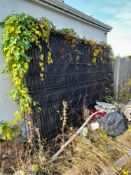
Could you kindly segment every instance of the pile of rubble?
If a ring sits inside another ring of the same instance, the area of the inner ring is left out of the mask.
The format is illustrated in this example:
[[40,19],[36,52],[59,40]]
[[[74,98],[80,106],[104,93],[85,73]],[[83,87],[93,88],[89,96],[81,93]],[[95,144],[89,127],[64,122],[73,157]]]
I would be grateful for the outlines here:
[[91,124],[90,125],[93,130],[95,130],[99,128],[105,130],[110,136],[115,137],[120,135],[124,133],[128,128],[128,123],[130,123],[131,121],[131,101],[124,105],[115,105],[107,103],[101,102],[97,102],[93,110],[91,108],[91,112],[94,112],[99,111],[99,113],[95,115],[95,116],[91,122]]

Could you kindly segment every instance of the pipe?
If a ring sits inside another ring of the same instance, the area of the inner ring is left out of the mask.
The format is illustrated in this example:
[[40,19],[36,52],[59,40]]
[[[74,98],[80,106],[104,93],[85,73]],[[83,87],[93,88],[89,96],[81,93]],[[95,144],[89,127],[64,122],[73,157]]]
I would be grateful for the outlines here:
[[57,151],[58,152],[54,154],[51,160],[51,162],[55,161],[57,158],[64,150],[75,138],[77,136],[81,133],[82,129],[87,125],[94,116],[95,115],[99,113],[99,111],[98,111],[94,113],[88,117],[84,123],[75,133],[75,135],[74,133],[66,143],[65,141],[65,144],[61,146],[61,148]]

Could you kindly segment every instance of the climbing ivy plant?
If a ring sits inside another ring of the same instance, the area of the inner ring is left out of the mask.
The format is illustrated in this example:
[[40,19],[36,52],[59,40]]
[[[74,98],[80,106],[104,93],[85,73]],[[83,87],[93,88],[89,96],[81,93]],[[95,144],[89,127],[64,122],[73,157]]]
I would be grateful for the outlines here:
[[5,123],[0,123],[0,138],[3,140],[11,140],[16,136],[19,134],[18,127],[16,126],[12,126],[8,123],[4,122]]
[[59,29],[55,30],[57,33],[64,34],[66,38],[66,42],[67,40],[68,44],[71,44],[71,47],[75,47],[77,43],[78,39],[76,38],[80,38],[79,37],[75,31],[74,29],[70,28],[62,28],[64,29]]
[[[41,53],[42,52],[41,40],[44,40],[48,46],[49,40],[49,36],[52,25],[47,19],[43,18],[39,20],[36,19],[26,14],[17,14],[15,15],[7,16],[5,20],[2,24],[4,28],[3,33],[3,50],[5,57],[5,64],[4,71],[9,74],[10,77],[14,88],[10,91],[10,95],[13,100],[18,103],[19,107],[19,111],[15,111],[15,117],[12,123],[12,124],[16,124],[23,116],[30,116],[31,114],[31,106],[33,102],[31,98],[28,93],[28,90],[24,83],[25,77],[27,73],[31,59],[28,55],[27,52],[31,47],[33,42],[34,43],[39,47],[40,51]],[[44,77],[44,65],[43,60],[44,56],[42,53],[40,54],[39,63],[40,68],[41,66],[41,71],[40,76],[43,81]],[[52,63],[51,53],[49,51],[47,61],[49,64]]]

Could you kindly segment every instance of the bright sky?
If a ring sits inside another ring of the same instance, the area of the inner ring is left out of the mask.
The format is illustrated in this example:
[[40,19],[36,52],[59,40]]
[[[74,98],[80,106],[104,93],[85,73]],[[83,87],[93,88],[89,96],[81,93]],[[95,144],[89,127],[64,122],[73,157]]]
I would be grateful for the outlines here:
[[65,0],[66,3],[87,14],[90,14],[95,18],[113,27],[113,29],[108,35],[108,43],[111,44],[112,47],[115,55],[125,56],[127,55],[131,55],[131,0]]

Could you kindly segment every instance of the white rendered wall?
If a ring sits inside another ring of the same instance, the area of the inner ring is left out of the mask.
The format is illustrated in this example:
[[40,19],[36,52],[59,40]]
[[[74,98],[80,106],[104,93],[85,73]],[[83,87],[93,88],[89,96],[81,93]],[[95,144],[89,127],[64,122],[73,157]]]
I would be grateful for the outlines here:
[[[4,20],[6,16],[15,13],[26,13],[31,15],[37,18],[43,17],[47,17],[50,21],[52,21],[54,25],[58,28],[74,28],[78,35],[81,37],[85,36],[91,39],[95,40],[99,42],[106,42],[106,37],[105,32],[99,29],[87,24],[86,23],[79,20],[63,13],[49,8],[50,7],[46,7],[41,4],[33,2],[29,0],[0,0],[0,21]],[[11,85],[10,81],[8,77],[2,73],[4,62],[4,57],[0,51],[0,121],[3,120],[11,121],[13,118],[13,114],[18,107],[18,106],[9,99],[8,95],[10,88],[11,90]],[[0,27],[0,45],[1,43],[1,38],[2,30]]]

